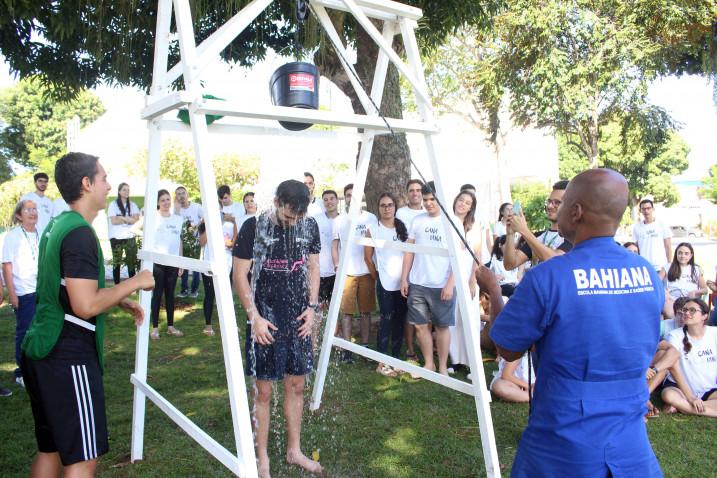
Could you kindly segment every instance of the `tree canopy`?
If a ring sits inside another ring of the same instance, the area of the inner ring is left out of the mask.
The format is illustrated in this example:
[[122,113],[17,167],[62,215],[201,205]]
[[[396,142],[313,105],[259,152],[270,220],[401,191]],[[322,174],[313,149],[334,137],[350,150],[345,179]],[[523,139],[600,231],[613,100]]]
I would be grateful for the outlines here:
[[714,203],[717,203],[717,164],[715,164],[710,167],[709,171],[709,175],[702,180],[705,186],[700,189],[700,193],[708,199]]
[[31,77],[22,80],[12,87],[0,91],[0,119],[4,124],[0,132],[0,162],[5,168],[11,160],[26,167],[47,169],[50,174],[52,168],[48,168],[60,155],[66,152],[66,122],[76,116],[79,117],[81,126],[91,123],[105,112],[105,108],[97,96],[85,90],[80,91],[72,101],[55,100],[49,95],[46,87],[37,78]]

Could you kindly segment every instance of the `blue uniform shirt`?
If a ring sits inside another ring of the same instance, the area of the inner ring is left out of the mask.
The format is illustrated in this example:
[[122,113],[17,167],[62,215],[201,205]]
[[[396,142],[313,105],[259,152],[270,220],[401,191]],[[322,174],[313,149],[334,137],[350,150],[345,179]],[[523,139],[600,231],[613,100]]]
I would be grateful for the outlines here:
[[520,441],[511,477],[606,477],[610,471],[614,477],[660,477],[662,473],[648,439],[643,419],[648,393],[645,372],[655,352],[659,338],[660,315],[664,300],[662,284],[653,267],[643,258],[617,245],[612,237],[600,237],[581,242],[568,254],[555,257],[528,272],[495,322],[490,334],[495,343],[505,349],[520,353],[536,343],[536,381],[532,414]]

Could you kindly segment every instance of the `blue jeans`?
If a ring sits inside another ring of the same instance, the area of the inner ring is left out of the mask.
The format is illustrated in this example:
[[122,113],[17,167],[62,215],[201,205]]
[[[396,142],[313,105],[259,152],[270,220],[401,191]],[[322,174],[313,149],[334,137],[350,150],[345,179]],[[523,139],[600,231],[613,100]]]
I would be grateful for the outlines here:
[[15,355],[17,367],[14,372],[15,377],[21,377],[22,373],[20,369],[20,359],[22,342],[35,314],[36,304],[36,293],[30,293],[18,297],[18,306],[15,310],[16,321],[15,348]]
[[[192,271],[192,278],[191,293],[196,293],[198,290],[200,282],[200,273],[197,271]],[[189,271],[185,269],[181,277],[181,290],[179,291],[186,293],[188,290],[188,277]]]
[[709,321],[709,325],[716,326],[717,326],[717,303],[713,308],[712,312],[711,312]]
[[402,296],[400,290],[394,291],[386,291],[383,288],[379,279],[376,284],[376,292],[380,313],[380,320],[377,338],[377,350],[381,353],[386,353],[390,338],[391,346],[391,355],[399,358],[402,345],[404,334],[405,319],[407,310],[407,299]]

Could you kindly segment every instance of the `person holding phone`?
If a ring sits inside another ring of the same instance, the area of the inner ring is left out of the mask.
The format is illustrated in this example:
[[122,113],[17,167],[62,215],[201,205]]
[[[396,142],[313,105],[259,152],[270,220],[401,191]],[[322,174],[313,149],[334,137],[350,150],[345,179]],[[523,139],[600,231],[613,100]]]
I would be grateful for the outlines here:
[[[524,217],[520,203],[516,202],[513,207],[513,212],[506,218],[506,227],[507,231],[504,258],[504,266],[507,271],[515,269],[527,261],[531,261],[534,265],[547,260],[554,256],[564,254],[572,249],[572,244],[564,239],[558,231],[557,222],[559,208],[562,203],[562,197],[569,183],[566,179],[555,183],[549,196],[545,203],[545,210],[546,216],[550,223],[549,229],[538,232],[531,232]],[[516,246],[515,232],[519,233],[524,241],[520,246]]]

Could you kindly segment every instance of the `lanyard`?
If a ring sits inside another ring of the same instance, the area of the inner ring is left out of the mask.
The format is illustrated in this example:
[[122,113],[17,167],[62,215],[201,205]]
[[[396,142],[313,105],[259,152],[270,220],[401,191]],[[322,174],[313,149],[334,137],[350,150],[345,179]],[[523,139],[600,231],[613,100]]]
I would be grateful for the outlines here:
[[[553,245],[559,236],[559,234],[557,231],[553,231],[547,230],[543,236],[542,242],[545,245],[549,248],[553,249]],[[555,234],[550,241],[546,243],[547,238],[549,232],[555,232]]]
[[32,255],[33,261],[37,262],[37,250],[39,246],[39,235],[37,231],[34,232],[35,237],[35,244],[31,241],[27,233],[21,225],[20,228],[25,238],[30,246],[31,253]]

